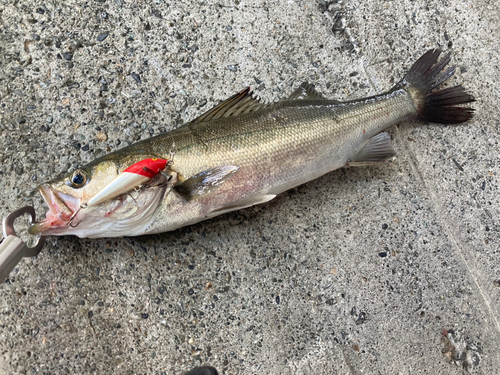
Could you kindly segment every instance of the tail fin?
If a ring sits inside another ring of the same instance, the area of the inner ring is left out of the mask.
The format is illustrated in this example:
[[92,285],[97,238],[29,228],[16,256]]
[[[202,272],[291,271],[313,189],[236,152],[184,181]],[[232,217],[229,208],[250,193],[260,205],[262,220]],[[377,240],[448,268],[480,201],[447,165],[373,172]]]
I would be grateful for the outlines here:
[[457,124],[465,122],[472,118],[474,109],[472,108],[457,107],[456,105],[469,103],[475,101],[474,97],[467,93],[461,85],[448,88],[435,92],[430,92],[450,78],[451,78],[455,71],[455,66],[450,67],[443,71],[446,66],[451,61],[450,52],[442,59],[438,61],[441,50],[434,49],[428,51],[415,62],[402,81],[402,85],[406,87],[414,99],[417,107],[417,113],[420,118],[432,122],[446,124]]

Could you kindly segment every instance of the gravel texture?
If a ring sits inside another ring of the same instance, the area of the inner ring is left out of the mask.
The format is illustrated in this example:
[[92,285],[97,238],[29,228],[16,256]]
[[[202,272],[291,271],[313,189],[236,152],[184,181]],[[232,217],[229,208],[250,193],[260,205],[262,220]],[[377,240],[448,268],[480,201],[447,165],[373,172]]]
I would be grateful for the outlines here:
[[121,147],[179,126],[249,85],[265,102],[284,98],[303,81],[310,81],[326,97],[348,100],[387,90],[425,50],[434,47],[452,50],[457,72],[451,83],[463,83],[477,98],[475,119],[464,126],[443,126],[406,122],[390,129],[398,155],[390,165],[340,170],[292,190],[266,204],[235,212],[164,235],[106,240],[90,240],[71,237],[49,238],[40,256],[23,260],[0,288],[0,374],[56,373],[179,374],[202,364],[214,366],[223,374],[462,374],[464,368],[477,374],[495,374],[500,366],[500,231],[498,86],[500,10],[495,2],[482,0],[381,2],[355,0],[341,1],[157,1],[95,0],[84,2],[2,0],[0,8],[0,216],[31,203],[41,216],[46,210],[34,189],[38,184]]

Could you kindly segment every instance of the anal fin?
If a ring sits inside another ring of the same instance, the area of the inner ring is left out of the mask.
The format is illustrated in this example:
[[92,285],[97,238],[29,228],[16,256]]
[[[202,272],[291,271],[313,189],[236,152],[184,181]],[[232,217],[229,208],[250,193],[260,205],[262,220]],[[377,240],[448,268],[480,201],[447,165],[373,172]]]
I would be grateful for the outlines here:
[[390,158],[396,155],[396,153],[391,142],[390,135],[386,132],[382,132],[369,139],[367,143],[358,153],[353,159],[347,163],[347,166],[361,166],[372,165],[381,163],[385,162]]
[[275,198],[277,196],[273,194],[269,194],[267,195],[261,195],[243,199],[232,203],[231,205],[223,207],[220,209],[213,211],[213,213],[218,215],[241,209],[247,208],[251,206],[267,202]]

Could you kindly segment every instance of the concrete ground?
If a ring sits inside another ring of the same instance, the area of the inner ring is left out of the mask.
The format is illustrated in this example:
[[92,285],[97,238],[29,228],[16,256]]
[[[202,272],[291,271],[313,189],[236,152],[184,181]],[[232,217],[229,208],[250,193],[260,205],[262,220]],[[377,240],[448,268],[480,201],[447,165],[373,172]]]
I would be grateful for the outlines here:
[[476,97],[476,117],[464,126],[446,126],[406,122],[390,129],[398,154],[392,163],[378,167],[341,169],[288,192],[269,203],[232,213],[164,235],[95,241],[73,237],[49,238],[39,257],[23,260],[0,288],[0,374],[88,374],[180,374],[200,364],[212,364],[223,374],[371,374],[496,374],[500,365],[500,235],[498,86],[500,18],[497,2],[484,0],[433,1],[270,1],[260,0],[158,1],[100,0],[81,2],[3,0],[0,4],[0,216],[31,203],[42,217],[46,209],[35,190],[36,185],[108,152],[178,126],[249,85],[267,102],[282,99],[303,81],[310,81],[325,96],[345,101],[389,89],[422,53],[433,46],[452,51],[457,70],[453,84],[463,83]]

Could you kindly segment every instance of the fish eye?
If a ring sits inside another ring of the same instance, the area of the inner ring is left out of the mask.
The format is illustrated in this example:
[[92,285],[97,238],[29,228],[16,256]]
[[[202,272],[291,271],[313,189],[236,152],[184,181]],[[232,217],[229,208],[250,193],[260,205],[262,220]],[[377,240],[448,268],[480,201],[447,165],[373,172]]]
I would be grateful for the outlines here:
[[76,188],[80,188],[86,184],[87,180],[86,174],[82,171],[82,170],[78,169],[74,171],[72,176],[70,180],[71,182],[71,186],[75,187]]

